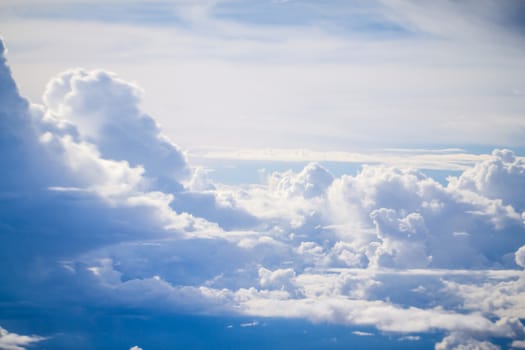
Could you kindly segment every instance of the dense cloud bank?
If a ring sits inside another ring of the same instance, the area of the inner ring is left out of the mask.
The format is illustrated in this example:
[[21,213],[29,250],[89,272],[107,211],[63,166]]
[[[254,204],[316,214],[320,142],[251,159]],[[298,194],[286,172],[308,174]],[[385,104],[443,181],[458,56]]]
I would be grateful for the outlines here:
[[[311,163],[299,172],[272,173],[263,184],[232,186],[208,182],[202,169],[193,169],[180,149],[165,135],[152,117],[140,110],[140,89],[108,72],[76,69],[61,74],[49,82],[42,105],[31,104],[20,96],[5,60],[5,48],[0,44],[0,161],[3,165],[0,184],[0,252],[4,264],[0,272],[0,297],[3,304],[13,308],[21,302],[48,307],[138,308],[155,312],[297,318],[318,322],[370,326],[384,332],[415,333],[441,331],[447,334],[435,349],[498,349],[491,339],[504,337],[507,345],[518,344],[525,336],[525,329],[520,320],[525,318],[525,192],[525,165],[511,150],[495,150],[491,157],[441,184],[417,170],[385,166],[364,166],[357,175],[336,177],[319,164]],[[41,336],[21,336],[0,328],[0,348],[19,349],[32,342],[45,341]]]

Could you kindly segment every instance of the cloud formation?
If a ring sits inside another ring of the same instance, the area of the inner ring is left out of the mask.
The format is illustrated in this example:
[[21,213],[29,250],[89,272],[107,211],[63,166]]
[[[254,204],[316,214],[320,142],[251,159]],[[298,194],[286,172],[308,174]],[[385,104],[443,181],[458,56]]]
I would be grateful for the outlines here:
[[139,88],[118,78],[113,74],[102,71],[73,70],[61,74],[48,84],[43,99],[47,109],[46,118],[61,123],[70,123],[75,127],[77,140],[95,144],[102,158],[120,161],[126,161],[133,167],[143,167],[146,175],[159,186],[173,185],[168,190],[177,190],[177,183],[188,175],[186,159],[181,150],[162,134],[159,127],[153,118],[142,112],[139,107],[141,92]]
[[[193,171],[181,150],[165,136],[153,118],[140,110],[140,88],[104,71],[71,70],[59,75],[49,83],[42,105],[33,105],[20,96],[5,60],[3,43],[1,47],[0,139],[5,150],[0,157],[7,170],[1,176],[0,251],[7,265],[1,272],[0,296],[9,296],[8,303],[28,300],[43,307],[61,304],[65,311],[80,306],[101,309],[143,310],[153,313],[171,312],[297,319],[346,325],[374,327],[383,332],[410,334],[438,331],[446,333],[436,348],[495,348],[493,337],[519,342],[525,334],[521,319],[525,318],[523,288],[525,260],[524,207],[520,190],[524,188],[525,164],[510,150],[497,150],[446,183],[440,183],[416,169],[382,165],[364,165],[357,174],[336,177],[320,164],[310,163],[301,170],[270,173],[264,183],[239,186],[211,183],[200,170]],[[2,331],[12,338],[23,337]]]
[[500,350],[500,347],[491,343],[487,341],[480,341],[464,335],[460,333],[453,333],[446,337],[440,342],[436,344],[435,349],[438,350],[450,350],[454,349],[473,350]]

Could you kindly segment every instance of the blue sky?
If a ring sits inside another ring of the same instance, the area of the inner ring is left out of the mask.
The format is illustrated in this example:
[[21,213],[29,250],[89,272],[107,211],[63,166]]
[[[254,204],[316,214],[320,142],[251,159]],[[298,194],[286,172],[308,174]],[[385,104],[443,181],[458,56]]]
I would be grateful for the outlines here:
[[210,1],[25,1],[3,1],[0,5],[0,160],[4,169],[0,175],[0,349],[173,349],[287,348],[292,349],[525,349],[525,143],[525,54],[523,22],[525,7],[521,1]]

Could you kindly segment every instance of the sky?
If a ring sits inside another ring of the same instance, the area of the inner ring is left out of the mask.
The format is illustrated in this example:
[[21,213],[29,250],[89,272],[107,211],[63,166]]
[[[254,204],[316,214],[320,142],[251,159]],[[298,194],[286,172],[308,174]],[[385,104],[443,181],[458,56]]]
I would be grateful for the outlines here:
[[0,349],[268,349],[523,349],[525,344],[525,5],[521,0],[443,1],[315,1],[311,0],[197,1],[67,1],[5,0],[0,3],[0,187]]

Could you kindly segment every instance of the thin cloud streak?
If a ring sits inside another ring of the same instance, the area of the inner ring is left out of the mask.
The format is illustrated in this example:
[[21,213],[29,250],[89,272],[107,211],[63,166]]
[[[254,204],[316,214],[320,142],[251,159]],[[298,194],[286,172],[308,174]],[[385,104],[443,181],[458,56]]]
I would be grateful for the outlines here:
[[[367,164],[379,164],[392,165],[407,168],[460,171],[465,170],[476,163],[491,158],[486,154],[474,154],[455,151],[427,150],[414,151],[400,150],[393,150],[382,152],[369,152],[365,153],[353,152],[325,151],[316,151],[305,149],[214,149],[190,152],[188,156],[196,161],[209,159],[238,160],[249,161],[253,160],[262,161],[297,162],[333,162]],[[524,156],[517,159],[525,160]]]

